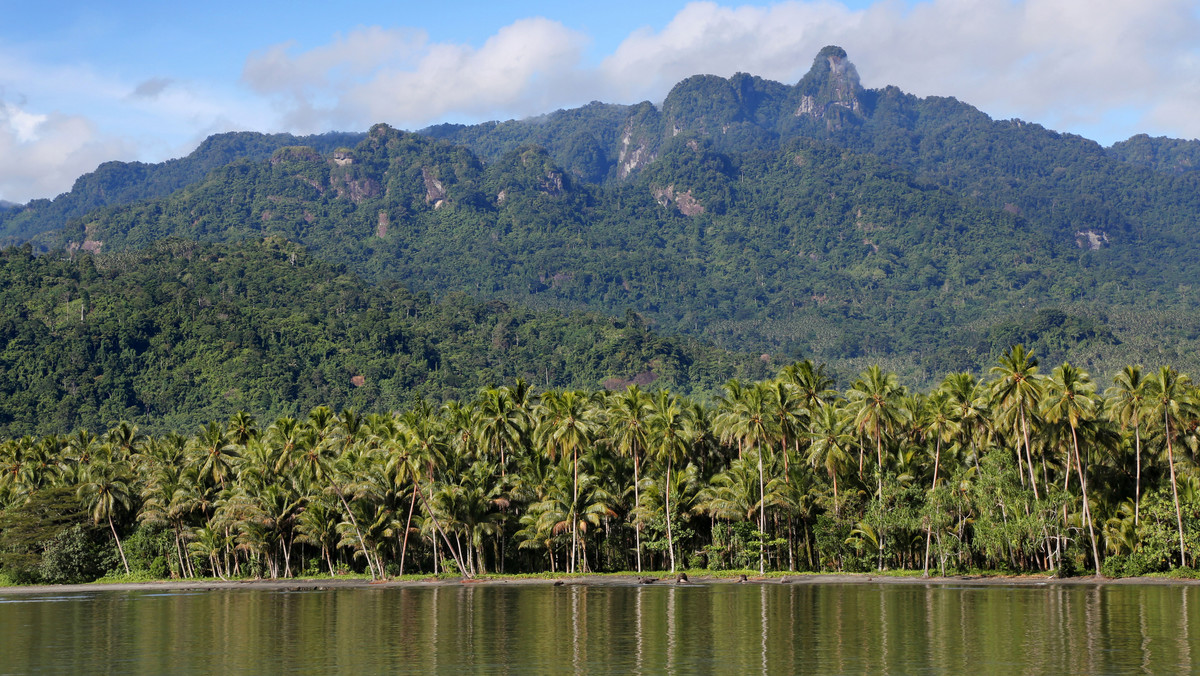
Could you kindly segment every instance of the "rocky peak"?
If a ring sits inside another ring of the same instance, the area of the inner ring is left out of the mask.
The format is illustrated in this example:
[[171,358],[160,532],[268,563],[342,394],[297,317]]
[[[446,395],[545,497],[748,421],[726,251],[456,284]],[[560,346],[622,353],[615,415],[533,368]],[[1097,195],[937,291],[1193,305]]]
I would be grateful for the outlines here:
[[[818,53],[810,70],[796,86],[800,101],[793,114],[798,117],[807,116],[817,120],[824,120],[829,124],[837,123],[843,110],[860,117],[863,112],[861,97],[863,91],[856,68],[849,60],[844,49],[836,46],[827,46]],[[831,119],[829,115],[834,109],[838,109],[835,118]]]

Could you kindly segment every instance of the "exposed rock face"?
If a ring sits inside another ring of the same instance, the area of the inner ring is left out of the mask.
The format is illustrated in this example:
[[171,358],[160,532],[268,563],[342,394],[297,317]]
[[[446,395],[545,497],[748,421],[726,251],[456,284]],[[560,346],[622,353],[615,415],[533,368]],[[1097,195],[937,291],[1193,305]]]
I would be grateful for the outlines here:
[[339,197],[347,197],[353,202],[357,204],[367,199],[378,197],[382,194],[382,187],[376,179],[368,178],[360,178],[356,179],[350,179],[335,185],[338,193]]
[[658,203],[665,207],[673,203],[680,212],[687,216],[695,216],[705,212],[704,206],[692,195],[690,190],[677,194],[673,184],[665,188],[654,189],[652,193]]
[[1108,245],[1109,241],[1107,234],[1102,231],[1098,231],[1090,230],[1077,231],[1075,234],[1076,245],[1080,248],[1086,248],[1092,250],[1098,250],[1104,246]]
[[558,196],[563,192],[564,186],[564,181],[563,176],[560,172],[554,171],[548,171],[542,178],[539,183],[540,190],[552,196]]
[[428,167],[422,167],[422,174],[423,181],[426,191],[426,195],[425,200],[427,204],[432,203],[437,204],[445,200],[447,193],[445,187],[436,177],[432,169]]
[[862,89],[857,71],[842,48],[828,45],[819,52],[810,71],[796,86],[799,91],[799,101],[794,113],[794,117],[807,117],[819,121],[825,121],[829,128],[840,128],[844,122],[839,112],[847,112],[856,117],[864,113],[861,99]]
[[656,159],[656,155],[651,152],[644,141],[634,142],[632,124],[631,120],[626,126],[621,138],[621,145],[618,158],[618,177],[623,179]]
[[381,209],[378,213],[378,218],[376,230],[376,236],[383,239],[387,234],[390,223],[390,218],[388,212]]

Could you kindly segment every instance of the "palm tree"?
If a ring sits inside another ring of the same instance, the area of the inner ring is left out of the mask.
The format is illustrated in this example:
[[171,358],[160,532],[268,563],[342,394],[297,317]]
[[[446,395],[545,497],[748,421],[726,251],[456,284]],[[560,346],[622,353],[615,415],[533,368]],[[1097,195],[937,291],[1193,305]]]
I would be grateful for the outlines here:
[[[1027,413],[1038,410],[1041,393],[1041,385],[1037,376],[1038,362],[1031,352],[1027,352],[1022,344],[1018,344],[1000,358],[998,366],[993,367],[990,372],[998,378],[993,385],[993,398],[1001,409],[1015,414],[1024,442],[1026,463],[1035,500],[1038,499],[1038,490],[1033,465]],[[1021,469],[1022,459],[1018,446],[1018,468]]]
[[684,459],[690,444],[696,435],[696,428],[690,415],[685,412],[690,409],[681,406],[677,398],[665,391],[660,391],[657,398],[652,403],[650,415],[647,420],[648,429],[647,448],[666,467],[666,481],[664,505],[669,557],[672,572],[676,571],[676,563],[671,519],[670,492],[672,467]]
[[571,518],[572,542],[572,553],[568,572],[573,574],[576,570],[578,538],[578,532],[574,509],[577,502],[579,485],[578,477],[579,453],[591,446],[599,430],[598,414],[595,408],[591,406],[587,394],[579,391],[547,392],[543,397],[541,423],[538,430],[538,438],[550,460],[556,460],[559,454],[570,454],[573,470],[573,500]]
[[1182,518],[1182,512],[1179,499],[1173,451],[1173,440],[1180,427],[1180,422],[1187,417],[1190,409],[1194,404],[1189,394],[1190,380],[1186,375],[1181,375],[1169,367],[1164,366],[1148,381],[1148,397],[1152,403],[1147,412],[1147,420],[1152,419],[1161,424],[1166,445],[1174,504],[1176,513],[1180,547],[1180,566],[1186,566],[1186,556]]
[[[943,390],[939,390],[927,399],[924,410],[925,416],[925,428],[927,433],[935,436],[935,459],[930,491],[936,490],[941,460],[942,441],[950,441],[959,429],[961,425],[955,419],[956,409],[948,394]],[[928,575],[929,552],[932,540],[932,521],[927,526],[927,535],[924,562],[924,575]]]
[[525,433],[528,423],[525,413],[517,404],[510,389],[506,387],[500,388],[486,388],[480,392],[480,399],[478,404],[477,435],[489,454],[498,454],[502,476],[506,474],[508,457],[507,451],[518,446],[522,437]]
[[637,572],[642,572],[642,559],[640,506],[640,455],[647,447],[647,418],[652,408],[650,398],[635,385],[630,385],[625,392],[614,396],[607,410],[608,424],[610,442],[621,455],[632,457],[634,472],[634,522]]
[[[1081,371],[1067,362],[1052,372],[1044,407],[1046,419],[1051,422],[1066,421],[1071,432],[1072,448],[1079,477],[1083,502],[1083,517],[1087,522],[1093,553],[1096,576],[1101,577],[1101,566],[1087,492],[1086,469],[1079,452],[1078,431],[1081,422],[1089,418],[1095,410],[1095,402],[1092,396],[1095,388],[1086,372]],[[1069,478],[1070,458],[1069,456],[1066,470]]]
[[760,538],[760,575],[765,572],[765,535],[766,530],[765,507],[765,473],[763,458],[773,434],[774,420],[772,416],[770,390],[764,383],[758,383],[748,388],[741,388],[734,380],[726,385],[729,396],[721,401],[722,410],[717,419],[723,441],[736,440],[739,446],[739,459],[748,450],[755,450],[758,463],[759,479],[759,531],[765,534]]
[[113,520],[114,514],[131,509],[132,503],[132,492],[124,474],[125,467],[123,463],[96,461],[87,468],[84,481],[79,484],[78,494],[91,513],[93,521],[98,524],[103,520],[107,521],[119,551],[126,574],[131,572],[118,534]]
[[1128,366],[1114,378],[1114,385],[1105,391],[1106,413],[1109,420],[1120,423],[1122,431],[1127,427],[1133,427],[1135,442],[1135,489],[1133,519],[1133,526],[1137,526],[1139,522],[1140,502],[1141,451],[1140,428],[1143,415],[1148,402],[1149,382],[1143,378],[1141,365]]
[[813,417],[810,434],[811,440],[807,460],[812,467],[824,467],[832,483],[833,489],[834,514],[839,516],[838,476],[853,462],[849,450],[854,441],[854,436],[852,419],[845,410],[831,402],[820,405]]
[[[885,374],[877,364],[863,372],[847,394],[857,429],[865,433],[875,441],[877,453],[877,500],[883,505],[883,487],[882,482],[884,467],[882,450],[884,438],[890,435],[905,417],[905,411],[897,403],[904,393],[894,373]],[[882,571],[884,539],[882,525],[878,531],[878,567]]]

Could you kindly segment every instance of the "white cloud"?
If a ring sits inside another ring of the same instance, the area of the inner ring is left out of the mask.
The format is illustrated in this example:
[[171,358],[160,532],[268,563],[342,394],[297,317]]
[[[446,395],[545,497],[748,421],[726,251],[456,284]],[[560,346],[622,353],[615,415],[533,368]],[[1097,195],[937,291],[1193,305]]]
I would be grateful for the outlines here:
[[51,197],[67,189],[79,175],[95,169],[100,163],[129,153],[130,149],[118,140],[103,136],[91,122],[82,117],[57,114],[34,114],[11,103],[0,102],[0,173],[0,198],[20,203],[38,197]]
[[[1200,120],[1192,112],[1200,101],[1200,22],[1194,0],[1024,0],[1013,2],[990,0],[930,0],[909,7],[899,2],[879,2],[860,12],[829,2],[783,2],[767,7],[728,8],[707,2],[689,4],[660,32],[644,31],[633,34],[600,66],[610,89],[634,97],[660,97],[672,83],[697,71],[725,75],[739,70],[792,83],[806,72],[815,53],[824,45],[837,44],[846,48],[868,88],[893,84],[913,94],[953,96],[1000,117],[1017,116],[1058,129],[1103,128],[1113,122],[1113,110],[1133,111],[1139,122],[1190,136],[1200,135]],[[1132,125],[1109,130],[1108,142],[1139,131]]]
[[498,111],[508,115],[542,112],[541,106],[554,105],[573,81],[585,37],[551,21],[537,18],[519,20],[499,30],[479,48],[448,43],[430,43],[423,31],[364,28],[336,38],[331,44],[295,54],[293,43],[276,45],[248,57],[242,79],[256,92],[272,97],[281,111],[287,127],[303,131],[317,131],[339,126],[366,127],[380,120],[402,126],[421,126],[449,116],[476,116]]

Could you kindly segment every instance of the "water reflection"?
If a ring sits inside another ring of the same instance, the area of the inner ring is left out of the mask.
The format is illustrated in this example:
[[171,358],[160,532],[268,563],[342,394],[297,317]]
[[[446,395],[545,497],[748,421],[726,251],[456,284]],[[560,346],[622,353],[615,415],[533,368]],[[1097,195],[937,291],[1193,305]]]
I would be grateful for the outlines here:
[[404,673],[711,673],[1070,673],[1193,672],[1195,586],[1048,586],[1036,587],[774,583],[759,585],[715,584],[618,586],[466,585],[289,592],[234,590],[171,593],[114,592],[45,596],[0,595],[0,636],[4,636],[4,672],[68,673],[110,671],[153,673],[385,671]]

